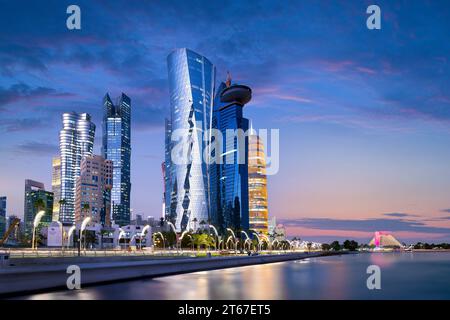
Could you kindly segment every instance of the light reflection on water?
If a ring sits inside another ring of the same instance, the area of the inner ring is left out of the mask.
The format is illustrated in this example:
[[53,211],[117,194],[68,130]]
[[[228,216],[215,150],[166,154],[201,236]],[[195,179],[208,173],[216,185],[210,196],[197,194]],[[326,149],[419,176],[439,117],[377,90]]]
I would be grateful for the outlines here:
[[[230,299],[234,300],[247,299],[450,299],[450,253],[372,253],[307,259],[303,260],[192,273],[160,278],[139,280],[86,288],[78,291],[62,291],[23,297],[27,299],[86,299],[90,300],[111,299],[179,299],[183,300],[200,299]],[[366,286],[367,275],[366,270],[370,264],[380,265],[382,273],[382,290],[368,290]]]

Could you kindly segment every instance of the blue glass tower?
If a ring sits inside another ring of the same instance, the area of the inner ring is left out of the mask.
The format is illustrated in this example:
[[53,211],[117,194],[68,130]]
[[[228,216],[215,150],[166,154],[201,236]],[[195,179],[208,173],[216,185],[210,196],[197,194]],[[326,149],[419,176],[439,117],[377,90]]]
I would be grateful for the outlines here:
[[6,213],[7,197],[5,196],[0,196],[0,240],[1,240],[5,232],[6,226]]
[[[173,51],[168,57],[168,70],[171,117],[170,121],[171,135],[171,143],[169,147],[171,156],[170,169],[166,173],[170,179],[168,183],[170,190],[166,190],[166,197],[170,197],[170,203],[168,215],[171,221],[179,231],[187,229],[196,228],[196,223],[207,222],[209,215],[209,189],[208,164],[203,160],[204,143],[203,136],[211,127],[211,122],[215,81],[215,67],[208,59],[190,50],[184,48]],[[173,158],[174,154],[174,148],[182,148],[185,161],[179,161]]]
[[246,134],[249,128],[249,120],[243,117],[243,106],[251,100],[251,90],[248,86],[232,84],[229,78],[226,83],[222,83],[219,87],[215,99],[212,121],[212,128],[220,131],[223,139],[221,144],[215,141],[216,137],[212,137],[212,145],[221,146],[213,149],[210,155],[217,160],[210,167],[211,203],[211,222],[223,232],[228,228],[236,230],[249,230],[248,168],[248,138]]
[[123,92],[114,105],[108,93],[106,94],[103,101],[104,110],[103,125],[103,132],[102,155],[104,158],[113,162],[113,184],[111,192],[111,196],[112,218],[116,224],[121,226],[130,224],[130,202],[131,182],[130,177],[131,155],[131,100]]

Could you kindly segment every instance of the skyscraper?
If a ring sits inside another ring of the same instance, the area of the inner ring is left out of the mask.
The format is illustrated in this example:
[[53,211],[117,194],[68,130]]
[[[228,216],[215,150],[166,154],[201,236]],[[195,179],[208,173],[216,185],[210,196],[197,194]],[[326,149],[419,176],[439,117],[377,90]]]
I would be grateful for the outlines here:
[[25,182],[25,210],[24,214],[25,232],[27,235],[31,235],[32,232],[34,219],[37,213],[41,210],[45,212],[44,216],[40,219],[43,224],[47,224],[52,221],[53,209],[53,193],[45,190],[44,184],[42,183],[27,179]]
[[52,158],[52,191],[54,195],[53,214],[53,221],[58,221],[59,219],[60,204],[61,196],[61,156],[57,156]]
[[173,51],[168,57],[168,71],[170,98],[172,144],[169,149],[181,150],[182,155],[172,158],[172,165],[170,171],[170,192],[165,193],[171,197],[170,214],[170,219],[179,231],[195,227],[192,221],[207,222],[209,214],[209,183],[207,162],[203,161],[203,153],[204,149],[203,136],[211,127],[211,121],[215,83],[215,67],[206,57],[185,48]]
[[80,166],[82,157],[93,155],[93,150],[95,131],[95,124],[91,122],[91,116],[85,112],[80,114],[73,112],[69,112],[62,115],[63,128],[60,132],[61,183],[61,192],[60,197],[65,203],[61,206],[60,211],[59,218],[62,223],[69,224],[74,224],[74,209],[76,181],[80,174]]
[[172,162],[171,157],[171,121],[166,118],[165,121],[165,159],[163,165],[164,189],[164,214],[166,219],[170,220],[174,220],[176,217],[176,211],[171,209],[172,190],[171,185]]
[[112,179],[113,165],[111,160],[105,160],[102,156],[95,155],[93,156],[87,156],[82,159],[81,164],[80,176],[77,178],[76,187],[75,212],[75,222],[82,222],[86,217],[90,217],[92,222],[99,223],[110,226],[111,219],[111,197]]
[[6,228],[6,215],[7,197],[5,196],[0,196],[0,240],[1,240],[5,232]]
[[268,234],[268,202],[266,168],[266,163],[263,142],[252,128],[249,137],[249,155],[248,159],[249,184],[248,182],[249,190],[249,209],[250,229],[260,233]]
[[[212,127],[221,133],[221,137],[212,136],[212,156],[216,161],[210,165],[211,209],[211,222],[223,232],[228,228],[236,230],[249,230],[248,169],[248,139],[246,135],[249,127],[249,120],[243,117],[243,106],[250,101],[252,92],[250,88],[243,85],[231,84],[231,79],[228,75],[227,82],[220,85],[215,97]],[[218,138],[223,141],[214,141]]]
[[113,161],[113,181],[111,193],[112,212],[112,216],[115,223],[121,226],[130,224],[130,204],[131,182],[130,177],[131,155],[131,99],[122,92],[115,105],[107,92],[103,100],[104,113],[103,116],[103,132],[102,155],[105,159]]
[[33,205],[30,198],[29,197],[31,191],[44,190],[45,190],[45,187],[43,183],[36,181],[28,179],[25,180],[24,197],[24,216],[25,232],[29,232],[32,228],[32,223],[34,218],[33,211],[34,213]]

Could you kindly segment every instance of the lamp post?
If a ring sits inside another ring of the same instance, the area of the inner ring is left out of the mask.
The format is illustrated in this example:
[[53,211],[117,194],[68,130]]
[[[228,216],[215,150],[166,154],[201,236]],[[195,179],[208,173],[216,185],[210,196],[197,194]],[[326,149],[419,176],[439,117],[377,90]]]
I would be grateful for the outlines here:
[[[237,251],[237,244],[236,237],[232,229],[231,228],[227,228],[227,232],[228,230],[232,235],[234,242],[235,250],[235,254]],[[227,242],[228,244],[228,240],[227,238]]]
[[36,239],[36,229],[45,213],[46,212],[42,210],[37,213],[33,222],[33,227],[32,244],[32,248],[33,250],[37,248],[37,242],[35,245]]
[[64,244],[63,246],[64,238],[64,229],[62,223],[59,221],[54,221],[60,226],[61,232],[61,250],[63,253],[64,249]]
[[[81,225],[80,232],[80,247],[81,245],[82,238],[83,234],[83,231],[86,229],[87,225],[91,220],[91,218],[90,217],[86,217],[83,221]],[[84,244],[84,249],[86,249],[86,237],[85,235]]]
[[246,236],[246,240],[244,242],[243,248],[244,247],[243,249],[245,250],[245,246],[246,242],[250,240],[249,236],[248,235],[245,231],[241,230],[241,234],[242,233]]
[[146,236],[145,235],[145,232],[151,227],[148,225],[146,225],[143,229],[141,233],[140,242],[140,249],[142,249],[142,237]]
[[[219,237],[218,232],[214,225],[210,224],[209,227],[212,228],[217,238],[217,243],[216,241],[217,246],[219,246]],[[218,247],[216,247],[216,251],[218,248]]]
[[253,235],[255,235],[257,239],[258,243],[258,251],[261,251],[260,238],[256,232],[253,232]]
[[70,240],[71,235],[72,235],[76,228],[77,227],[73,226],[69,229],[68,233],[67,242],[67,248],[69,248]]

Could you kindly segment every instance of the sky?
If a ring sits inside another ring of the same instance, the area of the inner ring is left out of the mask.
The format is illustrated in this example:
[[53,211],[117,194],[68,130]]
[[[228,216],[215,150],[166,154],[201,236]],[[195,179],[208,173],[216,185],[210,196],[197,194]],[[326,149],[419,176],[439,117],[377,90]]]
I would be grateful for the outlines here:
[[[100,154],[102,99],[107,91],[114,97],[124,91],[132,100],[132,187],[131,202],[134,213],[157,217],[161,215],[163,185],[161,167],[164,156],[164,118],[169,115],[169,103],[166,58],[173,49],[187,47],[207,57],[218,68],[218,81],[224,80],[228,70],[234,81],[252,87],[253,98],[243,111],[257,129],[279,129],[279,172],[268,177],[269,214],[285,225],[289,236],[315,241],[343,240],[349,238],[368,243],[376,230],[390,231],[402,242],[428,241],[433,242],[450,241],[450,3],[446,1],[334,1],[330,0],[276,1],[157,0],[149,1],[0,1],[0,194],[8,197],[8,214],[23,215],[24,179],[40,180],[51,190],[51,158],[57,154],[62,111],[90,112],[97,127],[94,152]],[[75,3],[81,8],[81,30],[68,30],[66,7]],[[381,8],[381,30],[368,30],[366,8],[375,3]]]

